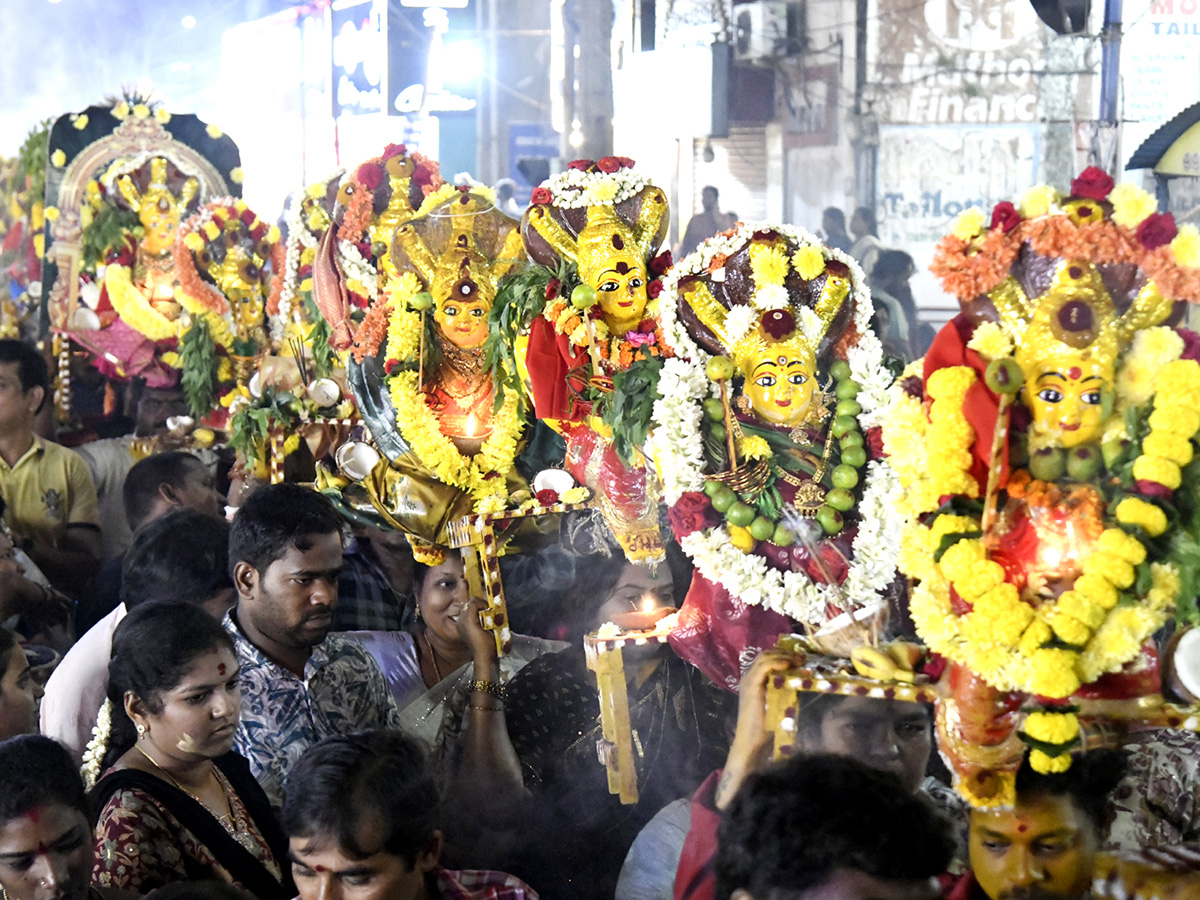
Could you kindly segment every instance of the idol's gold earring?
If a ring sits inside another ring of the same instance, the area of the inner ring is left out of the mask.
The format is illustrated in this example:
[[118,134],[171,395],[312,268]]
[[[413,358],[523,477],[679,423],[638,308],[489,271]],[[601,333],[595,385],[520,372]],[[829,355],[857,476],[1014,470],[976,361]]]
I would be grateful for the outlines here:
[[747,395],[740,393],[734,401],[734,405],[744,414],[750,414],[752,407],[751,402]]

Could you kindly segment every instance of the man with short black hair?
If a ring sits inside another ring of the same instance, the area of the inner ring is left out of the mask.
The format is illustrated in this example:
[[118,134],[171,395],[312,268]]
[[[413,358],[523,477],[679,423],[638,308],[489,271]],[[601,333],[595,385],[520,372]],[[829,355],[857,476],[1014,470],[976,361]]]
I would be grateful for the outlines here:
[[249,760],[251,769],[275,807],[281,804],[285,775],[308,747],[325,737],[373,728],[398,726],[395,702],[378,665],[362,647],[330,632],[337,599],[343,552],[340,517],[327,499],[311,489],[285,483],[261,487],[243,502],[232,524],[229,549],[230,572],[238,595],[237,606],[224,618],[241,662],[242,712],[234,748]]
[[34,419],[50,395],[48,365],[35,347],[21,340],[0,340],[0,494],[7,503],[6,520],[18,544],[55,586],[77,596],[94,575],[100,559],[101,540],[95,488],[85,462],[74,452],[34,434]]
[[748,777],[721,817],[716,868],[716,900],[934,900],[940,893],[937,877],[945,872],[955,848],[949,824],[926,799],[913,794],[897,777],[840,755],[798,755]]
[[715,186],[707,185],[701,191],[702,210],[690,219],[680,244],[680,257],[690,253],[702,242],[727,228],[727,219],[718,209],[719,193]]

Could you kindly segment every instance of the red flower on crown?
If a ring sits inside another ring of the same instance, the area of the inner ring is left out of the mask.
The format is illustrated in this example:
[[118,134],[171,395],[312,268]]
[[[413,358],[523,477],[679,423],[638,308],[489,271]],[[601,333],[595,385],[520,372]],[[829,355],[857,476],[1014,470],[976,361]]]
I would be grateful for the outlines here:
[[1089,166],[1075,179],[1071,183],[1071,197],[1081,197],[1099,201],[1105,199],[1114,188],[1114,180],[1105,172],[1096,166]]
[[553,198],[549,189],[543,186],[539,186],[532,191],[531,198],[531,203],[535,205],[545,205],[551,203]]
[[356,171],[355,176],[356,180],[360,183],[368,190],[373,191],[382,184],[385,176],[385,171],[383,167],[373,163],[370,162],[361,164]]
[[573,170],[588,171],[592,166],[594,161],[586,159],[576,159],[567,164],[567,170]]
[[1001,201],[993,208],[990,229],[1001,228],[1004,233],[1010,232],[1021,222],[1021,218],[1013,203],[1009,201]]
[[1163,214],[1153,213],[1140,223],[1135,234],[1140,242],[1148,251],[1171,243],[1178,234],[1178,230],[1173,215],[1169,213]]
[[622,167],[620,163],[615,157],[609,156],[604,156],[596,164],[598,169],[603,173],[610,174],[615,172]]
[[402,144],[389,143],[384,150],[381,159],[385,161],[393,157],[407,154],[406,145]]

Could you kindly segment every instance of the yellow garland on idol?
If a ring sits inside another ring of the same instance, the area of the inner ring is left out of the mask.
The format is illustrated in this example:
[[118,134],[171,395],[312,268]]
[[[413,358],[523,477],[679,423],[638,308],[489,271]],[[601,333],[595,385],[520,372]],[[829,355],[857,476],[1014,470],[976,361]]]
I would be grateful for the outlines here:
[[[1030,697],[1020,736],[1030,746],[1029,763],[1039,772],[1065,772],[1080,744],[1080,721],[1066,702],[1082,687],[1129,664],[1172,613],[1182,584],[1179,562],[1161,537],[1172,527],[1175,492],[1196,489],[1186,472],[1200,427],[1200,363],[1182,358],[1185,341],[1164,325],[1176,298],[1200,299],[1200,278],[1186,252],[1188,238],[1135,186],[1117,186],[1100,170],[1088,169],[1072,185],[1070,196],[1035,189],[1018,204],[998,203],[988,224],[978,209],[960,217],[938,248],[932,270],[963,304],[963,317],[947,326],[932,348],[937,359],[967,359],[969,365],[924,366],[924,401],[895,387],[883,428],[885,446],[905,492],[901,510],[908,519],[900,556],[900,569],[914,581],[909,611],[928,648],[982,678],[992,689]],[[1009,411],[1017,403],[1029,410],[1027,430]],[[971,470],[987,473],[988,485],[979,483]],[[990,410],[967,400],[989,397]],[[1144,277],[1128,277],[1131,263]]]

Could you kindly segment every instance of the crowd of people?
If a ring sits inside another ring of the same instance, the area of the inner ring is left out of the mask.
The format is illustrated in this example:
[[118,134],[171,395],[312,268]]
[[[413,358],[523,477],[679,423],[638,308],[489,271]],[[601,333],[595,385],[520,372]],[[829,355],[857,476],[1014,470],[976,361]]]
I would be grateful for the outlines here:
[[[659,644],[626,652],[629,715],[637,750],[639,801],[621,805],[596,754],[603,726],[581,638],[615,615],[645,605],[678,606],[691,572],[677,546],[657,569],[628,563],[617,553],[576,558],[555,616],[527,616],[534,634],[517,634],[504,656],[483,626],[459,555],[433,567],[413,562],[403,542],[347,522],[323,495],[299,484],[266,484],[229,494],[214,460],[171,449],[139,459],[124,472],[119,495],[131,536],[127,548],[102,559],[103,504],[83,457],[36,434],[38,417],[50,391],[46,362],[30,344],[0,340],[0,493],[6,501],[0,551],[0,882],[8,900],[77,900],[126,896],[407,900],[494,898],[777,900],[784,898],[1080,898],[1088,892],[1098,850],[1200,841],[1200,793],[1175,744],[1148,739],[1132,754],[1092,751],[1062,775],[1020,770],[1015,809],[968,811],[933,758],[933,714],[924,704],[866,697],[812,696],[797,712],[798,754],[774,764],[764,718],[766,684],[792,662],[783,651],[766,651],[748,668],[736,699]],[[521,625],[521,577],[509,588],[515,620]]]

